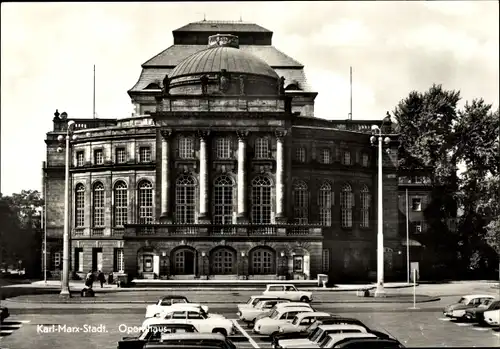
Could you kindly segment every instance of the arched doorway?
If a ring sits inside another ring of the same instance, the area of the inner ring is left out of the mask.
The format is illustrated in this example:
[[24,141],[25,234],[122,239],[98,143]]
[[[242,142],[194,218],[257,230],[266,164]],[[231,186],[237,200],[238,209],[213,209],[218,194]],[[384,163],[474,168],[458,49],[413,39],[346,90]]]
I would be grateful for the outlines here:
[[172,274],[177,275],[194,275],[196,272],[195,264],[196,266],[196,250],[190,247],[185,246],[181,246],[172,251],[171,257],[172,265]]
[[236,255],[236,251],[234,249],[227,247],[218,247],[210,252],[210,269],[212,275],[229,275],[237,273],[236,267],[237,267]]
[[258,246],[251,250],[249,254],[249,258],[250,266],[249,264],[250,274],[255,275],[267,275],[276,273],[276,253],[272,248],[264,246]]

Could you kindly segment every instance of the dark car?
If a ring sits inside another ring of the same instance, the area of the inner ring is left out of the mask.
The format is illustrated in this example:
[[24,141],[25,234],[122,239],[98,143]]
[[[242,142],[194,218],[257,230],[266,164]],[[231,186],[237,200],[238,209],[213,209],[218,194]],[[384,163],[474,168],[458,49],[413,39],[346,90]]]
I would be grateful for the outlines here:
[[140,336],[134,337],[124,337],[118,344],[117,349],[142,349],[146,343],[156,342],[160,342],[162,335],[166,334],[175,333],[194,333],[198,332],[196,328],[191,324],[179,323],[170,323],[166,324],[162,324],[154,325],[149,326],[147,330],[143,331]]
[[394,339],[370,338],[347,338],[340,341],[333,346],[333,348],[338,348],[361,349],[383,349],[402,348],[406,348],[400,342]]
[[219,333],[186,333],[184,334],[169,334],[162,336],[161,341],[159,342],[149,342],[142,348],[147,349],[179,348],[186,348],[229,349],[236,349],[236,347],[232,341]]
[[500,309],[500,300],[485,300],[481,305],[476,308],[468,309],[467,308],[465,315],[465,319],[468,321],[477,322],[480,324],[487,324],[484,320],[484,313],[487,311]]
[[4,322],[2,321],[10,316],[10,314],[8,308],[3,306],[0,306],[0,324]]
[[323,325],[347,324],[352,325],[356,325],[364,327],[368,332],[373,334],[380,338],[392,339],[391,337],[385,333],[370,329],[364,323],[357,319],[353,318],[341,317],[333,315],[330,317],[321,319],[314,322],[307,328],[303,331],[299,332],[281,333],[272,335],[271,339],[273,348],[277,348],[279,340],[298,339],[304,338],[308,338],[318,326]]

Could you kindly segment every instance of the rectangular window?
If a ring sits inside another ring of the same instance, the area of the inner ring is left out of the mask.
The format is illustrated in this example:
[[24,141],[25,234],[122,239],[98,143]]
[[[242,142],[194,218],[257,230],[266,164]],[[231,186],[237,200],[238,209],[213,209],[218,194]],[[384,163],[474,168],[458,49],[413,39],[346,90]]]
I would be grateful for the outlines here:
[[323,254],[322,263],[323,261],[322,267],[323,273],[327,273],[329,271],[330,267],[330,253],[329,249],[323,249]]
[[115,162],[121,164],[126,162],[126,152],[125,148],[116,148],[115,153],[116,151],[115,158]]
[[194,148],[194,142],[192,138],[190,137],[181,137],[179,140],[179,157],[182,159],[188,159],[193,158]]
[[303,163],[307,162],[306,161],[306,152],[304,147],[298,147],[297,149],[296,147],[296,152],[295,157],[296,161]]
[[84,151],[79,151],[76,153],[77,167],[81,167],[84,166]]
[[416,234],[418,234],[422,232],[422,222],[420,221],[417,221],[413,222],[413,232]]
[[124,271],[124,249],[122,248],[114,248],[114,256],[113,271],[123,273]]
[[142,164],[143,163],[151,162],[151,151],[150,147],[140,147],[139,150],[139,160]]
[[265,159],[269,158],[269,148],[268,139],[266,138],[257,138],[255,142],[255,158],[260,159]]
[[330,164],[331,154],[329,149],[322,149],[321,158],[321,163],[326,164]]
[[84,186],[79,186],[75,194],[75,228],[79,228],[84,227],[85,207],[85,191],[83,187]]
[[104,163],[103,150],[104,149],[96,149],[94,152],[94,162],[96,165],[100,165]]
[[369,158],[368,154],[363,154],[362,157],[362,166],[367,167],[369,166]]
[[78,272],[83,272],[83,265],[84,267],[83,260],[83,248],[75,248],[74,253],[75,262],[74,269]]
[[415,211],[420,211],[422,210],[421,199],[422,198],[412,198],[412,210]]
[[93,227],[104,227],[104,189],[103,187],[99,187],[94,190],[93,205]]
[[230,149],[230,139],[225,137],[221,137],[223,138],[218,138],[216,141],[216,155],[218,159],[229,159],[231,154]]
[[342,162],[343,165],[351,165],[351,153],[348,151],[343,151]]

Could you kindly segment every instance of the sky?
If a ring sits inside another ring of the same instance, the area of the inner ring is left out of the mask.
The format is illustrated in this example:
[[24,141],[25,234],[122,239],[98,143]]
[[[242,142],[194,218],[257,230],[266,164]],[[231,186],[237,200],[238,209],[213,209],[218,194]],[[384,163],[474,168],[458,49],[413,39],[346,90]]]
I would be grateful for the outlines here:
[[462,102],[480,97],[497,107],[499,102],[499,1],[438,1],[262,2],[74,3],[1,3],[1,166],[0,191],[5,195],[29,189],[41,190],[42,163],[45,159],[45,136],[52,128],[54,110],[66,111],[70,117],[92,118],[93,84],[93,66],[96,65],[96,112],[98,117],[107,118],[129,117],[133,111],[127,92],[140,77],[141,64],[173,44],[172,31],[188,23],[203,20],[230,20],[256,23],[274,32],[273,45],[304,65],[309,84],[319,93],[315,105],[315,116],[327,119],[346,119],[349,112],[349,66],[353,68],[353,119],[381,119],[413,90],[426,91],[433,83],[442,84],[445,89],[461,90]]

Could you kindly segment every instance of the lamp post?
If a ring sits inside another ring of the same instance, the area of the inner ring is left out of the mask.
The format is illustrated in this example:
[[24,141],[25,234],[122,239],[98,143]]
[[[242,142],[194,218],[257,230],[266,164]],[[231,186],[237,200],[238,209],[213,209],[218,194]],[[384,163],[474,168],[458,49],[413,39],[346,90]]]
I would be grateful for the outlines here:
[[378,188],[377,229],[377,284],[375,294],[376,297],[385,297],[384,282],[384,248],[383,225],[383,177],[382,170],[383,166],[382,159],[382,153],[383,143],[388,146],[390,143],[390,138],[388,137],[383,138],[382,131],[378,126],[374,125],[373,124],[372,129],[373,134],[370,138],[372,146],[377,146],[377,140],[378,142]]
[[[73,129],[75,122],[71,120],[72,121],[68,121],[66,136],[59,135],[57,139],[61,143],[65,142],[65,179],[64,202],[64,221],[63,244],[63,268],[60,295],[64,297],[70,297],[69,282],[69,232],[70,228],[69,211],[69,196],[70,174],[69,174],[71,154],[71,141],[76,140],[76,135],[73,134]],[[57,152],[63,152],[63,147],[58,147]]]

